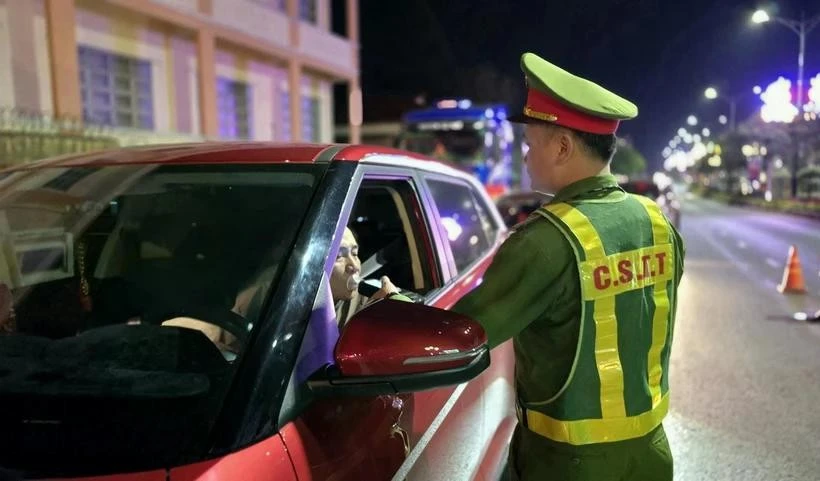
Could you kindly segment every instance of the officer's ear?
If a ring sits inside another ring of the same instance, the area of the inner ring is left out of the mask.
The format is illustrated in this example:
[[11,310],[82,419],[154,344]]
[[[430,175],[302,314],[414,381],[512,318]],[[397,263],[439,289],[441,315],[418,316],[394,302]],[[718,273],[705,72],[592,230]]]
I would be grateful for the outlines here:
[[552,137],[552,142],[554,142],[556,155],[555,156],[555,163],[558,167],[569,163],[578,147],[577,144],[577,140],[568,129],[561,128],[553,128]]

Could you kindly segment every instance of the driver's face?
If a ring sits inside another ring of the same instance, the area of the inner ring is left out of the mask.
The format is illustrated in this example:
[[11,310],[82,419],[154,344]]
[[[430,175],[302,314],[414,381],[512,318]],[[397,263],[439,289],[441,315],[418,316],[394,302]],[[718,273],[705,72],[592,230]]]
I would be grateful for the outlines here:
[[348,300],[352,298],[356,288],[350,289],[353,284],[349,281],[354,275],[359,273],[361,268],[361,263],[358,256],[358,246],[355,237],[350,229],[345,228],[337,256],[331,274],[330,280],[331,292],[335,303],[341,300]]

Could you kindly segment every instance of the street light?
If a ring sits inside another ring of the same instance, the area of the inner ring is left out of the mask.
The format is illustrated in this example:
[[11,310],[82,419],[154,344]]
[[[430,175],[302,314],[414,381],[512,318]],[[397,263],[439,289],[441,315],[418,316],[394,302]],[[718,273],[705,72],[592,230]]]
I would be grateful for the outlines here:
[[[736,108],[737,99],[737,95],[733,96],[729,96],[721,97],[728,101],[730,106],[729,127],[730,131],[734,132],[735,128]],[[714,87],[710,87],[705,90],[704,95],[707,99],[712,100],[719,98],[718,92]]]
[[751,19],[753,23],[759,24],[764,23],[770,21],[770,18],[768,14],[765,10],[760,9],[754,12]]
[[[738,94],[721,96],[716,88],[712,87],[708,87],[704,92],[704,96],[710,100],[721,98],[727,101],[730,107],[730,114],[728,119],[730,131],[734,132],[736,127],[736,117],[737,103],[740,97],[741,97],[749,92],[743,92]],[[755,94],[760,94],[762,91],[761,87],[756,86],[751,90]],[[727,122],[720,119],[720,124],[724,124]]]
[[798,73],[797,84],[797,108],[802,115],[803,109],[803,102],[804,66],[806,37],[820,22],[820,14],[807,20],[802,12],[800,21],[782,18],[776,16],[772,17],[764,10],[757,10],[751,17],[752,23],[761,24],[773,20],[785,26],[797,34],[799,38]]
[[696,126],[698,122],[698,118],[693,115],[689,115],[687,119],[687,124],[691,126]]
[[717,98],[718,97],[718,93],[716,89],[712,87],[710,87],[705,90],[704,94],[706,98],[712,100]]

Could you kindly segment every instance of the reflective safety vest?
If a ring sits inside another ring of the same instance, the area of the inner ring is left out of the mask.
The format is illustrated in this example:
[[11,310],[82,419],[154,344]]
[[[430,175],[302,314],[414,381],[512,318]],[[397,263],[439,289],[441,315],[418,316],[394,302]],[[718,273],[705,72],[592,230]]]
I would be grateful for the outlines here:
[[673,235],[669,225],[657,204],[645,197],[630,195],[618,204],[587,202],[573,206],[568,203],[549,204],[536,211],[556,226],[570,242],[576,255],[580,276],[582,301],[580,334],[572,369],[562,389],[551,399],[540,402],[527,402],[519,411],[522,421],[530,430],[555,441],[578,445],[626,440],[646,435],[660,424],[668,411],[668,370],[674,318],[676,261]]

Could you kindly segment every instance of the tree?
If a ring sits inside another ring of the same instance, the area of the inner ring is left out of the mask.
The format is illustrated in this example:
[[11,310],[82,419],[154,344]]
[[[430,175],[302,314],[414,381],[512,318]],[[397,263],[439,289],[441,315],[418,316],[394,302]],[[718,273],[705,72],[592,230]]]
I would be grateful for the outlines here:
[[746,155],[743,151],[743,146],[754,143],[753,139],[745,133],[740,131],[736,132],[729,132],[721,136],[718,140],[715,153],[719,155],[721,159],[719,170],[726,172],[727,186],[729,193],[737,193],[740,191],[741,179],[748,176],[748,160]]
[[812,198],[814,193],[820,185],[820,166],[806,166],[797,173],[798,180],[804,190],[809,198]]
[[745,135],[738,133],[728,133],[719,139],[718,144],[720,147],[720,154],[722,161],[722,166],[730,175],[747,167],[747,161],[746,157],[743,153],[743,146],[752,143],[752,139]]
[[619,140],[619,144],[611,164],[611,169],[613,173],[627,176],[641,174],[646,171],[647,163],[645,158],[636,148],[625,142]]

